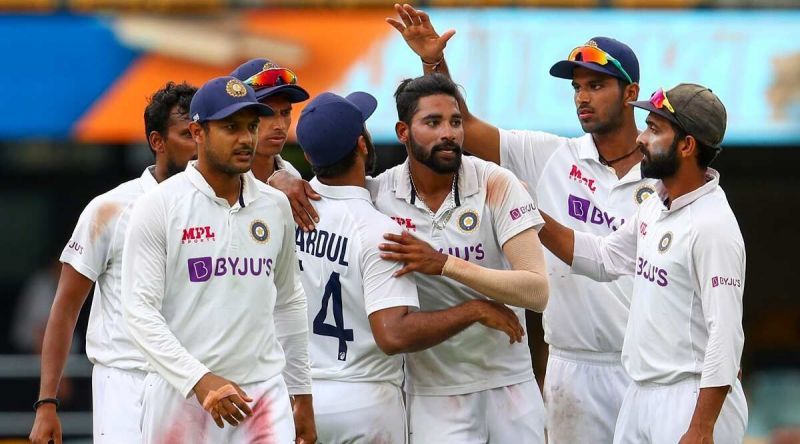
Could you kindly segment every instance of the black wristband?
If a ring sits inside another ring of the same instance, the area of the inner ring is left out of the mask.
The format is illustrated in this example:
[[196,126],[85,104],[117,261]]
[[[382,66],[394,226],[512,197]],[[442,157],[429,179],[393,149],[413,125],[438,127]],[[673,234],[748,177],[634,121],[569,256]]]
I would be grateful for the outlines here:
[[58,409],[60,405],[60,401],[56,398],[44,398],[37,400],[33,405],[33,410],[35,411],[43,404],[47,403],[51,403],[55,405],[56,409]]

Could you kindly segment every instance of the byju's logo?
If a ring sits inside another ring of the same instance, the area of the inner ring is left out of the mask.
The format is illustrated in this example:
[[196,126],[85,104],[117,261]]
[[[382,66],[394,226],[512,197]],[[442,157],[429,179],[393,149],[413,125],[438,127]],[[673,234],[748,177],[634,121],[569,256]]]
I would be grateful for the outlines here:
[[273,263],[271,258],[222,257],[215,260],[210,257],[188,258],[188,266],[189,278],[191,282],[206,282],[213,276],[223,276],[227,275],[238,276],[244,276],[248,275],[257,276],[263,275],[268,276],[271,274]]
[[714,276],[716,277],[712,277],[712,287],[715,288],[719,286],[730,286],[740,288],[742,287],[742,280],[738,278],[733,278],[718,276]]
[[183,229],[182,243],[194,243],[210,241],[215,241],[215,234],[210,226],[204,226],[202,227],[192,227]]
[[585,223],[589,223],[597,225],[606,225],[610,228],[615,231],[624,223],[624,219],[619,219],[619,224],[614,224],[616,217],[612,216],[596,207],[592,205],[590,201],[573,195],[569,195],[568,200],[568,214],[574,218],[579,220]]
[[537,208],[533,203],[529,203],[529,204],[521,206],[522,207],[512,209],[509,214],[512,220],[516,220],[522,217],[524,214],[534,212]]
[[582,172],[577,166],[573,164],[571,170],[569,174],[569,178],[588,187],[593,194],[596,190],[595,179],[590,178],[583,176]]

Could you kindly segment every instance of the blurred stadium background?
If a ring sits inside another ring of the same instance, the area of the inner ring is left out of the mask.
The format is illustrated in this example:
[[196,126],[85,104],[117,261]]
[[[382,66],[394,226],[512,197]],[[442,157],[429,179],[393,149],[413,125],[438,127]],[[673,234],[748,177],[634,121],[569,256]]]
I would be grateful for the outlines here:
[[[171,79],[199,85],[211,77],[225,75],[245,59],[264,56],[295,70],[309,92],[366,90],[378,97],[381,106],[368,124],[379,149],[381,168],[400,162],[405,154],[394,139],[393,91],[400,79],[421,74],[420,63],[384,19],[394,13],[388,0],[0,0],[0,269],[0,393],[0,442],[16,442],[27,437],[34,416],[29,406],[37,398],[39,363],[36,356],[57,281],[58,257],[84,205],[96,195],[138,175],[152,158],[144,140],[142,113],[148,95]],[[756,443],[800,443],[800,236],[797,231],[800,207],[800,8],[799,0],[430,0],[415,3],[429,12],[438,30],[457,29],[446,54],[456,81],[464,86],[472,112],[500,127],[538,129],[571,136],[580,134],[568,82],[548,76],[548,66],[594,35],[609,35],[629,43],[640,57],[642,96],[685,80],[709,85],[722,98],[730,113],[724,151],[715,163],[747,242],[748,258],[744,321],[746,336],[743,370],[750,411],[749,441]],[[90,442],[91,426],[90,365],[83,354],[82,335],[75,343],[62,394],[62,418],[67,442]],[[543,377],[546,349],[541,342],[540,317],[529,316],[530,341],[534,345],[537,377]],[[310,173],[297,146],[289,143],[284,153],[305,174]],[[85,330],[86,309],[78,328]]]

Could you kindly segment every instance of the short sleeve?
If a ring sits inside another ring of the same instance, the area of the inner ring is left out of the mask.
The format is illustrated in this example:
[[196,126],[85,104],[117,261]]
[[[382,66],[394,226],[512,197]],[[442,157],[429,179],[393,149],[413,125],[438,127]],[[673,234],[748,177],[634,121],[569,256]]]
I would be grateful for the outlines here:
[[521,232],[529,228],[539,229],[544,225],[544,221],[533,199],[517,177],[507,169],[491,164],[487,164],[486,202],[492,214],[494,227],[501,246],[510,239]]
[[60,261],[69,264],[80,273],[93,281],[97,280],[98,276],[105,271],[109,257],[114,234],[120,214],[125,210],[122,204],[113,201],[99,195],[89,203],[82,213],[70,239],[61,254]]
[[416,282],[412,272],[397,278],[392,275],[402,267],[401,263],[381,259],[378,245],[386,240],[382,237],[386,233],[400,234],[401,230],[398,225],[389,218],[384,216],[380,221],[373,221],[373,225],[361,227],[361,266],[363,282],[366,314],[369,315],[376,311],[392,307],[405,306],[419,308],[419,303]]
[[547,162],[554,153],[565,143],[567,139],[546,132],[517,130],[506,130],[500,129],[500,152],[501,166],[509,170],[531,187],[535,187]]

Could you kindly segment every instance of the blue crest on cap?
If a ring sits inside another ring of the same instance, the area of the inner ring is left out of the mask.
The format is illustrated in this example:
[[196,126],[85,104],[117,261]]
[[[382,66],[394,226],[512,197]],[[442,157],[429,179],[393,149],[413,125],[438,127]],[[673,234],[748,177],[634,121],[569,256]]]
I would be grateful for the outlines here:
[[[638,83],[640,78],[639,64],[638,59],[632,49],[627,45],[613,38],[600,36],[590,39],[584,46],[595,46],[610,55],[617,60],[630,77],[634,83]],[[623,80],[627,82],[627,78],[611,63],[604,65],[588,62],[563,60],[554,64],[549,71],[552,76],[567,79],[573,79],[573,69],[578,66],[597,72],[603,73]]]
[[244,108],[251,107],[257,111],[260,116],[271,116],[275,114],[271,108],[258,102],[252,89],[237,78],[229,76],[215,78],[207,82],[195,93],[190,105],[190,117],[193,121],[200,122],[223,119]]
[[366,121],[373,113],[377,106],[377,100],[370,94],[363,92],[354,92],[345,98],[329,92],[325,92],[313,99],[304,109],[299,119],[296,131],[298,141],[309,159],[312,166],[321,167],[332,165],[343,158],[354,149]]

